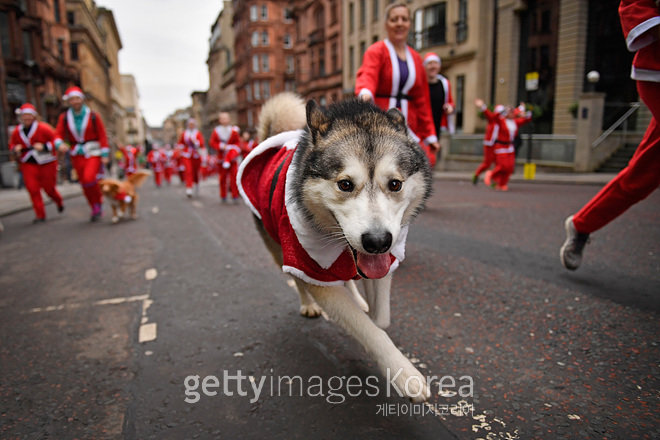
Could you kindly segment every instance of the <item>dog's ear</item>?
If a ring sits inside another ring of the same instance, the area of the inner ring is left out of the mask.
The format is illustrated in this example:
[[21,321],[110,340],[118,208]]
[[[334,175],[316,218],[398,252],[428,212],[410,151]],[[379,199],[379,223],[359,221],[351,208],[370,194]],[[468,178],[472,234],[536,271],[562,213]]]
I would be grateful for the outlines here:
[[396,108],[390,108],[386,113],[388,117],[393,123],[396,128],[400,131],[407,133],[408,131],[404,115]]
[[330,128],[331,122],[325,113],[322,108],[320,108],[314,100],[308,100],[306,107],[306,111],[307,123],[314,142],[316,142],[317,135],[324,136],[327,134]]

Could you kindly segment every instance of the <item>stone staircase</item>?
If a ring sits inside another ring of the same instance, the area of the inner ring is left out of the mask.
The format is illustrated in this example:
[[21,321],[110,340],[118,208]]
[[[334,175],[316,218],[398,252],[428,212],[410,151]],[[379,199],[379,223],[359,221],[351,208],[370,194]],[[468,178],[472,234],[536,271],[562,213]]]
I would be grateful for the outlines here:
[[628,162],[632,157],[638,145],[636,144],[627,143],[623,145],[618,149],[602,164],[596,170],[596,172],[607,173],[617,173],[627,166]]

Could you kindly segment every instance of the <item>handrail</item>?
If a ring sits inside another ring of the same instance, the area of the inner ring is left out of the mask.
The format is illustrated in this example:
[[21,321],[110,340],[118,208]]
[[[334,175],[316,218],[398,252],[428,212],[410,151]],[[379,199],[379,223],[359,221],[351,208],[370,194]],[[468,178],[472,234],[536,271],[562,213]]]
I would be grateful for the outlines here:
[[591,148],[594,149],[598,147],[607,137],[631,116],[634,112],[638,110],[641,106],[639,102],[631,103],[631,108],[613,124],[606,130],[592,143]]

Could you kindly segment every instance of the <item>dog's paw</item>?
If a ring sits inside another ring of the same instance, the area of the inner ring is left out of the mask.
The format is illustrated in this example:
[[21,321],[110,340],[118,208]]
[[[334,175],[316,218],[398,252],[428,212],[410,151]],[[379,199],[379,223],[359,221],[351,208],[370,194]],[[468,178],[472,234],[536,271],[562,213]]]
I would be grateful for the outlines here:
[[119,222],[119,217],[117,216],[113,216],[112,219],[112,223],[115,224]]
[[389,372],[388,377],[391,381],[390,386],[393,387],[393,392],[407,398],[414,403],[422,403],[429,399],[431,394],[429,385],[424,377],[410,362],[409,365],[400,368]]
[[302,304],[300,307],[300,315],[307,318],[316,318],[322,315],[322,309],[318,304],[314,303],[308,304]]

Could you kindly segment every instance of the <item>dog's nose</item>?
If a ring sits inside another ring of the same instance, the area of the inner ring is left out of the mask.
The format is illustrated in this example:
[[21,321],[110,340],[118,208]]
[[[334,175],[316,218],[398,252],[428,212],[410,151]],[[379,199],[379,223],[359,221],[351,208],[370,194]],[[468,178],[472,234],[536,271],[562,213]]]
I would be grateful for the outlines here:
[[389,250],[392,243],[392,234],[388,231],[378,231],[376,232],[367,232],[362,234],[361,239],[363,248],[369,253],[376,254],[380,253],[384,253]]

